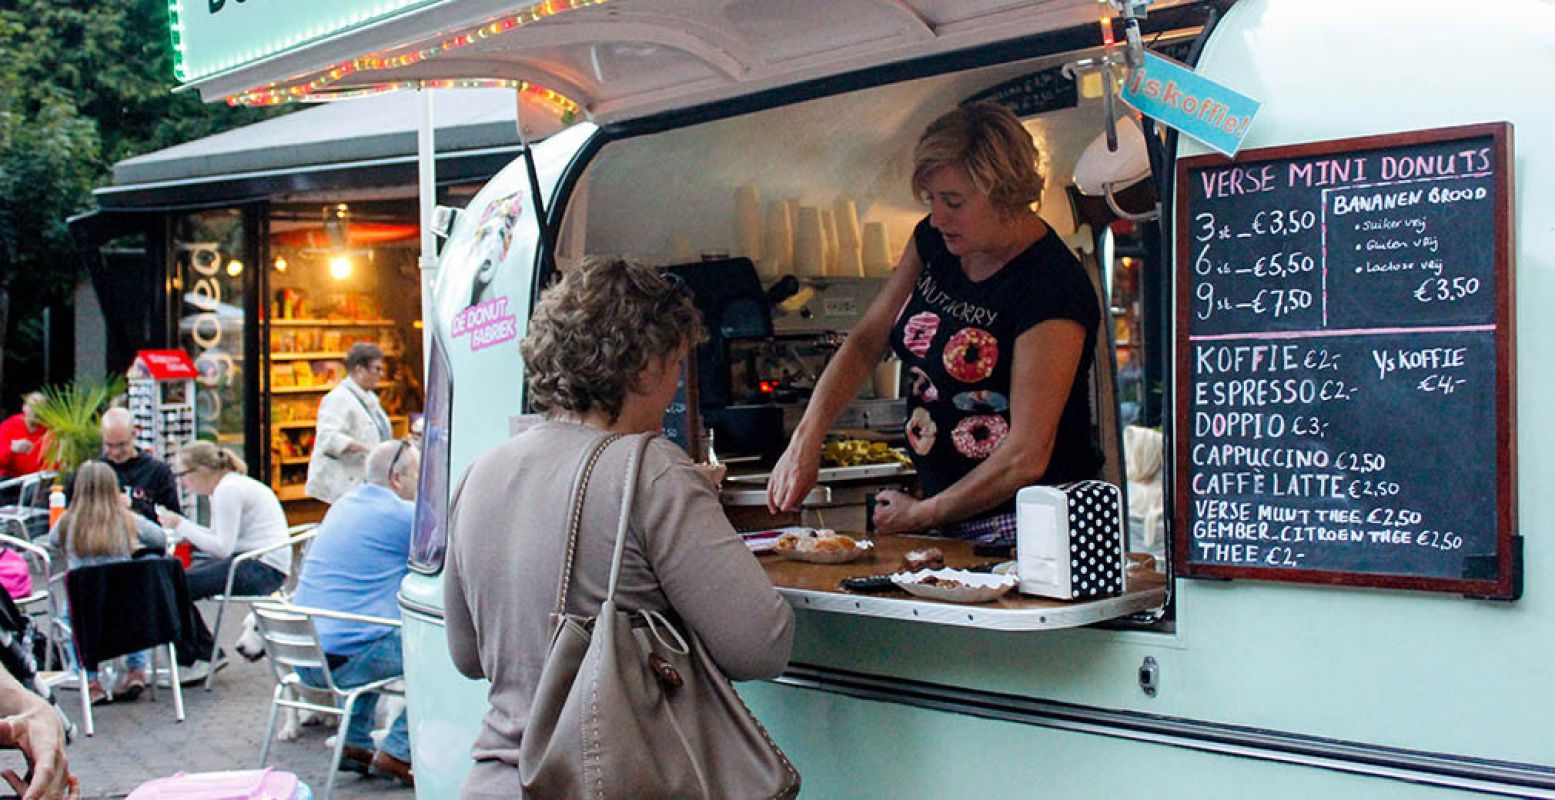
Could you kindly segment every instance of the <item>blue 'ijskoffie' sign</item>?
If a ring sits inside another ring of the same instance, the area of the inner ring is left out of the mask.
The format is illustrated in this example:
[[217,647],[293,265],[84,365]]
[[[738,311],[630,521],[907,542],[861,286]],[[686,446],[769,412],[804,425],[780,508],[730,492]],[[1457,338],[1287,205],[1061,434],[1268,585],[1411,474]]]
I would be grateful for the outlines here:
[[1247,132],[1260,106],[1259,102],[1196,74],[1190,69],[1170,59],[1146,52],[1144,64],[1130,73],[1125,82],[1122,93],[1123,99],[1140,112],[1193,137],[1227,156],[1234,156]]

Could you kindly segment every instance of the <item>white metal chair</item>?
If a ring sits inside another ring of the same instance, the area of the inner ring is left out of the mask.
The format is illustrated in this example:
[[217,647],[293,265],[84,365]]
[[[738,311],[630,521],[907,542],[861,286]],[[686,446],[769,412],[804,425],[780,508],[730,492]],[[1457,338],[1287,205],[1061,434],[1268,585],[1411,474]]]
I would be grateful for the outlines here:
[[[403,676],[389,677],[346,689],[336,684],[326,655],[319,641],[313,620],[317,617],[363,622],[397,628],[402,624],[397,620],[327,610],[271,601],[252,604],[258,630],[277,681],[261,754],[259,767],[264,768],[267,763],[281,707],[311,711],[337,716],[339,721],[326,784],[321,800],[329,800],[342,756],[351,715],[358,699],[367,694],[396,695],[403,697]],[[335,706],[305,701],[296,690],[298,686],[329,692],[335,701]],[[305,683],[297,673],[298,668],[317,670],[322,676],[322,686]]]
[[52,588],[57,579],[52,570],[52,557],[46,548],[12,535],[0,532],[0,546],[17,551],[26,559],[33,576],[33,591],[23,598],[12,598],[21,611],[34,619],[38,630],[43,631],[47,645],[44,664],[40,665],[41,670],[48,670],[56,651],[55,627],[52,621],[59,616],[59,605]]
[[[294,548],[293,553],[292,568],[282,589],[289,590],[293,584],[293,577],[299,573],[303,551],[295,548],[303,547],[318,534],[318,523],[305,523],[288,528],[286,541],[246,552],[234,558],[229,568],[223,593],[207,598],[219,602],[217,614],[212,629],[213,647],[219,648],[221,627],[230,603],[253,603],[274,599],[271,595],[234,595],[232,591],[236,572],[240,564],[260,557],[270,552],[286,547]],[[213,650],[211,667],[204,681],[204,690],[212,691],[216,670],[215,659],[219,649]]]
[[[34,538],[46,530],[48,512],[44,487],[57,476],[55,472],[41,471],[0,481],[0,500],[8,503],[0,506],[0,532],[10,533],[26,540]],[[14,493],[14,503],[10,502]]]

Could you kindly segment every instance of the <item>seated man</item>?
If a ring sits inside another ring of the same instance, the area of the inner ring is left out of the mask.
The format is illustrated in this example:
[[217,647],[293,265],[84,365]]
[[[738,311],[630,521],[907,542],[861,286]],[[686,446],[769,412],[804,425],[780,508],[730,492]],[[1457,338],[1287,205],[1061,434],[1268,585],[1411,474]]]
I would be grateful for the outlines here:
[[182,513],[177,486],[170,467],[150,452],[141,450],[135,443],[136,425],[129,411],[121,406],[104,411],[100,424],[103,449],[102,458],[115,470],[120,487],[130,491],[132,510],[154,523],[159,520],[155,508],[159,505],[175,513]]
[[[407,568],[420,457],[418,450],[406,441],[394,441],[375,445],[366,458],[366,482],[339,498],[328,511],[308,553],[293,601],[295,605],[399,620],[397,592]],[[315,617],[315,626],[338,686],[349,687],[404,673],[400,629],[367,623]],[[373,753],[370,735],[377,697],[369,694],[358,701],[348,727],[340,769],[379,774],[413,786],[407,723],[403,712],[395,719],[380,749]],[[320,686],[323,676],[299,671],[303,681]]]
[[44,402],[44,395],[39,392],[32,392],[23,397],[23,410],[0,423],[0,479],[19,477],[40,471],[48,467],[45,456],[47,429],[42,425],[36,409]]

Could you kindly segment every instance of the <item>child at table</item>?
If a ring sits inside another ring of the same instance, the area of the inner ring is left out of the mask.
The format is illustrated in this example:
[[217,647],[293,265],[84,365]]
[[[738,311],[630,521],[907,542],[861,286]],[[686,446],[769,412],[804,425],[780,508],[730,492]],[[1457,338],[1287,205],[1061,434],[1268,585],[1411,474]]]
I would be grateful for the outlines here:
[[[49,535],[49,544],[66,555],[69,569],[128,560],[139,549],[166,549],[166,536],[162,528],[130,510],[129,498],[119,490],[117,476],[111,467],[101,461],[86,461],[77,472],[70,506]],[[96,671],[88,671],[90,697],[93,704],[115,699],[134,700],[147,688],[149,652],[143,651],[125,656],[127,673],[111,695],[101,686]]]

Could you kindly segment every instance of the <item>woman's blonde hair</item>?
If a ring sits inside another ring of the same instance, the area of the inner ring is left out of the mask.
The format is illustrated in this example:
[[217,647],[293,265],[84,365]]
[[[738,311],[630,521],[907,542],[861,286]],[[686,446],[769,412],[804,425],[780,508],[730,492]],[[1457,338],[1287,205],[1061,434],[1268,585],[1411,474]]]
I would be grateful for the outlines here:
[[229,471],[247,475],[247,465],[242,459],[230,451],[207,441],[195,441],[181,447],[177,456],[185,469],[202,468],[219,473]]
[[927,182],[934,173],[947,166],[963,166],[977,190],[988,195],[993,206],[1007,213],[1028,208],[1040,200],[1046,181],[1037,168],[1040,154],[1030,134],[1011,111],[995,103],[983,102],[953,110],[939,117],[926,128],[915,148],[911,186],[915,196],[925,199]]
[[137,540],[134,513],[124,507],[116,474],[112,468],[100,461],[90,460],[83,463],[76,474],[69,508],[59,524],[65,550],[81,558],[101,556],[130,556]]
[[651,359],[664,358],[683,346],[693,345],[705,339],[699,313],[678,277],[668,276],[651,267],[616,257],[592,256],[562,274],[561,279],[541,295],[521,346],[531,407],[542,413],[557,410],[580,414],[601,410],[613,421],[620,415],[626,397]]

